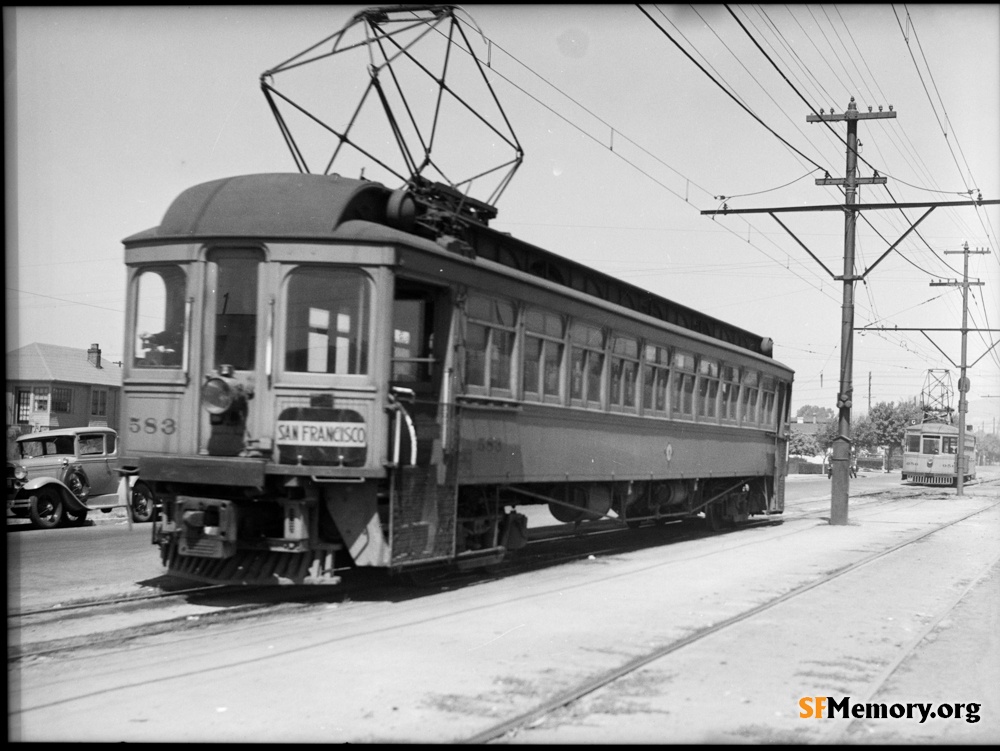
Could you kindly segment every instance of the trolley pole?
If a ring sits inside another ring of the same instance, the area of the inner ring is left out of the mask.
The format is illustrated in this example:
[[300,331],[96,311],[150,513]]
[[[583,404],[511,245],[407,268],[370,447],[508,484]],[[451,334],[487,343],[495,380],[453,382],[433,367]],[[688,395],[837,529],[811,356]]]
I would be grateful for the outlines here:
[[959,395],[958,414],[958,443],[956,457],[956,487],[958,496],[964,496],[964,476],[966,472],[968,459],[965,450],[966,418],[968,405],[966,395],[970,389],[970,382],[967,376],[967,344],[968,322],[968,294],[970,286],[983,286],[983,281],[970,282],[968,276],[969,254],[988,254],[989,250],[980,250],[970,251],[967,241],[961,251],[944,251],[945,254],[964,254],[963,281],[960,283],[951,281],[947,282],[932,282],[930,286],[961,286],[963,294],[963,307],[962,314],[960,376],[958,384]]
[[843,276],[833,278],[843,281],[842,296],[840,382],[837,399],[838,417],[838,433],[834,441],[832,454],[831,525],[846,525],[848,521],[848,507],[851,452],[851,414],[853,391],[853,343],[855,282],[864,278],[855,274],[855,236],[857,212],[853,207],[856,202],[856,193],[858,184],[885,183],[887,178],[876,176],[861,179],[857,174],[857,132],[859,119],[896,117],[894,110],[863,113],[859,111],[852,96],[845,113],[833,113],[807,116],[807,122],[847,121],[846,175],[844,179],[823,178],[815,180],[817,185],[843,185],[845,192],[844,257]]

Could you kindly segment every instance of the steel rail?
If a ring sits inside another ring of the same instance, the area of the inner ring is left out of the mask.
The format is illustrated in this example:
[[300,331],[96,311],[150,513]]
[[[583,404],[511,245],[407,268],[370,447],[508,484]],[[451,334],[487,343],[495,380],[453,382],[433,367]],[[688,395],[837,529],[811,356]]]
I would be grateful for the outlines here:
[[570,689],[561,692],[536,707],[505,721],[494,725],[469,738],[459,739],[459,743],[483,743],[497,739],[553,712],[661,658],[725,629],[754,617],[773,608],[913,544],[967,519],[1000,506],[1000,500],[987,506],[942,524],[882,551],[875,553],[824,576],[817,580],[803,585],[757,606],[693,633],[672,643],[630,660],[617,668],[605,672]]

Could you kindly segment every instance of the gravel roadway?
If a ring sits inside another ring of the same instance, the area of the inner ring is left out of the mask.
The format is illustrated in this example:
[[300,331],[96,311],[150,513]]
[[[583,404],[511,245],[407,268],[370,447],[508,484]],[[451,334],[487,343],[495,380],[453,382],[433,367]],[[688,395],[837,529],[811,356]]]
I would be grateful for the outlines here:
[[[9,663],[9,738],[24,741],[445,742],[465,740],[560,693],[704,628],[728,619],[951,521],[969,517],[685,647],[499,738],[508,743],[995,743],[1000,740],[1000,496],[996,483],[979,483],[959,499],[953,490],[903,490],[852,510],[851,524],[833,528],[820,518],[807,518],[591,559],[412,596],[323,603],[294,613],[274,613],[135,638],[124,643],[25,658]],[[802,719],[802,697],[827,697],[865,704],[980,704],[977,723],[955,718]]]

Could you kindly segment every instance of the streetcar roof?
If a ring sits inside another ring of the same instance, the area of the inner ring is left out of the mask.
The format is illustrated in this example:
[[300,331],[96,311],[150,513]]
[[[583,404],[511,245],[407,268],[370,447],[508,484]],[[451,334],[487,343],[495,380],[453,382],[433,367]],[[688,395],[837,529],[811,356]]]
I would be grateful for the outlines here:
[[[184,190],[171,204],[159,226],[123,239],[125,247],[161,243],[174,239],[184,240],[250,237],[265,239],[314,240],[344,240],[407,245],[439,253],[445,244],[388,226],[385,208],[393,191],[379,183],[339,176],[288,173],[240,175],[203,183]],[[475,246],[472,256],[504,265],[588,295],[771,359],[770,340],[624,281],[480,224],[468,227],[468,238]]]

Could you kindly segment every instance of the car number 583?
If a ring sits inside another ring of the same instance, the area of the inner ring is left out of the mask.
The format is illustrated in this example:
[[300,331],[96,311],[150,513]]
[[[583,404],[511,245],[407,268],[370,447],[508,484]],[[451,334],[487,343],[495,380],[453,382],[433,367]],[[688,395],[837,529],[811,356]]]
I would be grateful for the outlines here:
[[149,434],[162,433],[166,435],[173,434],[176,430],[176,423],[174,419],[170,418],[165,418],[159,421],[155,418],[147,418],[131,417],[129,420],[129,430],[132,434],[141,432]]

